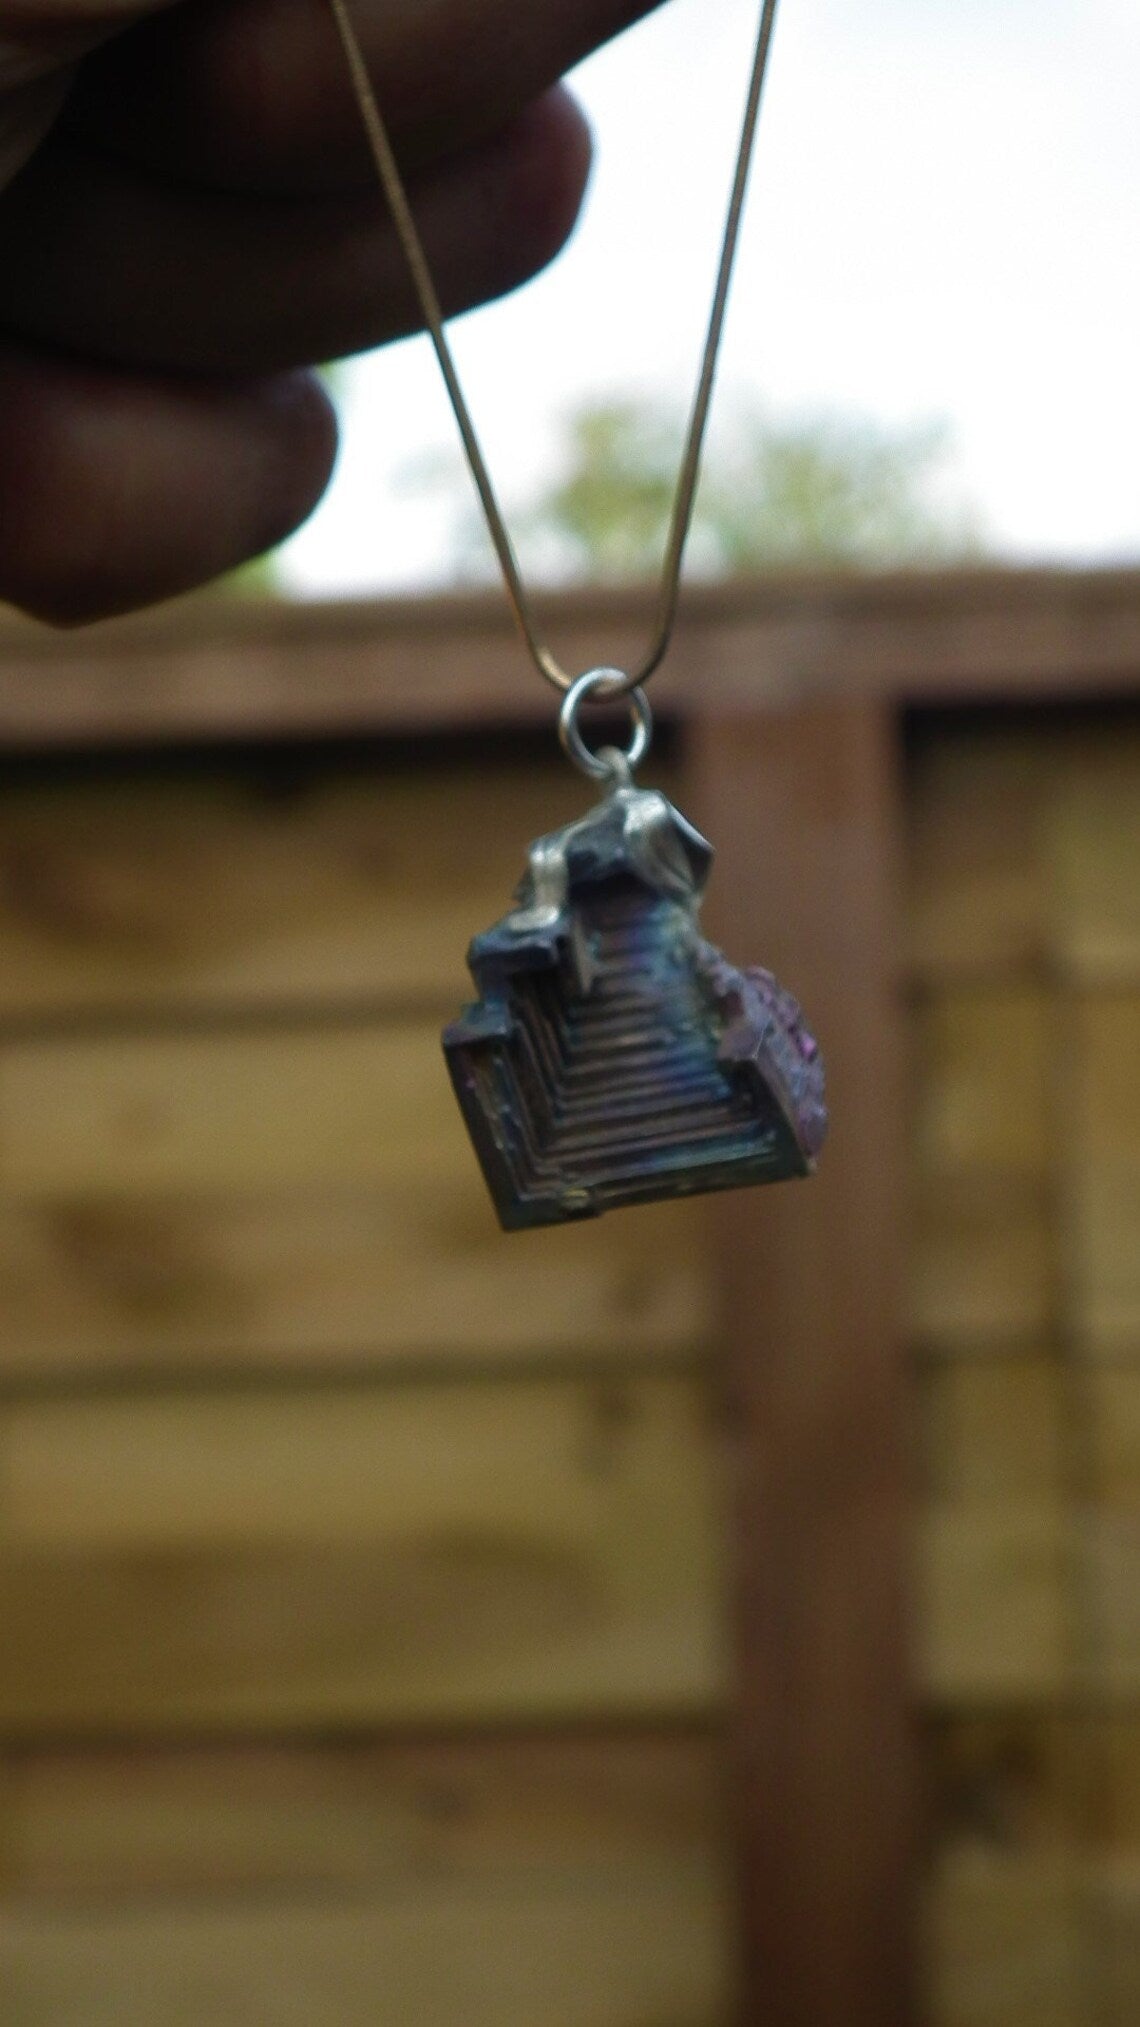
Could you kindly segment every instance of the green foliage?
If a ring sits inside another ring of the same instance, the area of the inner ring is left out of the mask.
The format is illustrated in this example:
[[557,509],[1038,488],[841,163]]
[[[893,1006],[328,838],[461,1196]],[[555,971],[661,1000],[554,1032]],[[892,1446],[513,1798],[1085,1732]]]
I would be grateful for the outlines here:
[[218,580],[214,588],[224,596],[261,599],[278,596],[280,592],[280,576],[276,549],[270,549],[234,569]]
[[[939,428],[890,431],[868,421],[829,417],[779,422],[751,409],[709,447],[695,510],[688,554],[692,566],[708,574],[747,574],[772,569],[825,566],[853,569],[959,560],[980,554],[981,542],[972,516],[944,496],[947,437]],[[519,525],[520,545],[531,564],[544,561],[562,575],[617,579],[652,574],[660,565],[680,454],[677,425],[649,404],[617,400],[581,409],[568,422],[564,469]]]

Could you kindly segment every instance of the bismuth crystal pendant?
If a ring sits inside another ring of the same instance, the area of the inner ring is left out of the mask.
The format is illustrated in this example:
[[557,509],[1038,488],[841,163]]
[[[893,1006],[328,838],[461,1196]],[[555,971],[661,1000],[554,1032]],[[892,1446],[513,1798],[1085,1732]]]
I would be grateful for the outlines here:
[[712,848],[660,793],[618,784],[586,818],[533,844],[514,910],[472,942],[468,960],[479,996],[443,1034],[444,1051],[470,1136],[505,1230],[594,1216],[617,1206],[810,1174],[826,1133],[822,1062],[795,1001],[764,969],[737,970],[699,934],[698,908],[713,856]]

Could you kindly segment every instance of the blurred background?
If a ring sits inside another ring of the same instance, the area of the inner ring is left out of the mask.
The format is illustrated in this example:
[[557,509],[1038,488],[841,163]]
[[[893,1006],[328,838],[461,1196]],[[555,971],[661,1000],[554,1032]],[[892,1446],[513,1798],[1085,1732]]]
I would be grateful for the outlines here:
[[[771,444],[775,469],[748,476],[758,508],[800,504],[792,528],[755,538],[746,560],[795,552],[843,561],[967,549],[1027,560],[1123,561],[1140,553],[1140,493],[1134,476],[1134,364],[1140,339],[1140,279],[1128,254],[1136,219],[1135,106],[1140,28],[1131,0],[928,0],[919,9],[901,0],[820,0],[782,9],[724,352],[710,469],[709,518],[756,436]],[[552,272],[512,301],[463,319],[455,331],[459,362],[499,484],[548,575],[582,575],[600,560],[573,538],[555,504],[585,460],[611,470],[616,447],[594,419],[620,413],[636,470],[668,465],[667,439],[679,440],[707,310],[757,11],[744,0],[677,0],[583,67],[574,80],[596,130],[596,168],[582,227]],[[306,594],[429,587],[492,568],[467,516],[469,490],[431,351],[418,341],[343,368],[337,383],[346,425],[340,472],[325,505],[281,555],[280,582]],[[786,466],[789,442],[832,473],[876,459],[870,525],[834,529],[799,498]],[[709,541],[692,561],[713,570],[725,553]],[[645,420],[648,443],[632,453],[629,420]],[[638,563],[599,548],[609,569]]]
[[[437,1032],[466,996],[466,942],[503,911],[533,839],[584,806],[502,608],[429,350],[420,342],[332,369],[345,440],[334,488],[306,530],[218,593],[66,640],[0,621],[0,2020],[12,2027],[1021,2027],[1132,2027],[1140,2006],[1140,498],[1136,480],[1140,24],[1130,0],[788,2],[779,27],[677,651],[658,686],[662,731],[651,774],[723,848],[714,927],[735,960],[778,962],[820,1026],[834,1071],[835,1142],[810,1188],[658,1208],[507,1240],[498,1234],[439,1063]],[[558,640],[607,660],[641,636],[703,324],[755,10],[740,0],[677,0],[580,73],[599,158],[583,228],[550,276],[456,328],[458,360],[528,567],[546,582]]]

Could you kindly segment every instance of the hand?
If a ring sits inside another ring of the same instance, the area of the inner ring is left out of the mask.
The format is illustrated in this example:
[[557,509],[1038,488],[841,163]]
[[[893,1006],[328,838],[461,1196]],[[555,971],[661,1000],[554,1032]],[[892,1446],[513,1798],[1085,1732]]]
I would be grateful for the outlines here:
[[[0,0],[0,447],[0,597],[62,624],[107,616],[201,584],[283,538],[309,514],[327,484],[335,453],[335,419],[310,367],[417,329],[417,307],[368,156],[335,29],[324,0],[193,0],[174,8],[117,0]],[[589,167],[585,121],[556,80],[573,62],[656,4],[656,0],[353,0],[353,16],[401,161],[445,308],[450,314],[515,287],[553,256],[573,226]]]

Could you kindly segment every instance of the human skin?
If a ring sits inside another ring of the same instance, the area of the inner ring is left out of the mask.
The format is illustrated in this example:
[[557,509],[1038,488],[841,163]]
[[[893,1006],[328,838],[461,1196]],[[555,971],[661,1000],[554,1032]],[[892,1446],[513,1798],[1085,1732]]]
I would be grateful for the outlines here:
[[[62,625],[112,615],[202,584],[282,539],[308,515],[326,487],[336,452],[336,422],[313,366],[403,336],[421,322],[407,274],[381,199],[327,0],[195,0],[141,7],[136,0],[0,0],[0,598]],[[656,5],[657,0],[351,0],[353,17],[399,154],[445,310],[451,314],[508,291],[544,266],[572,230],[588,175],[590,143],[583,117],[558,80],[573,63]]]

